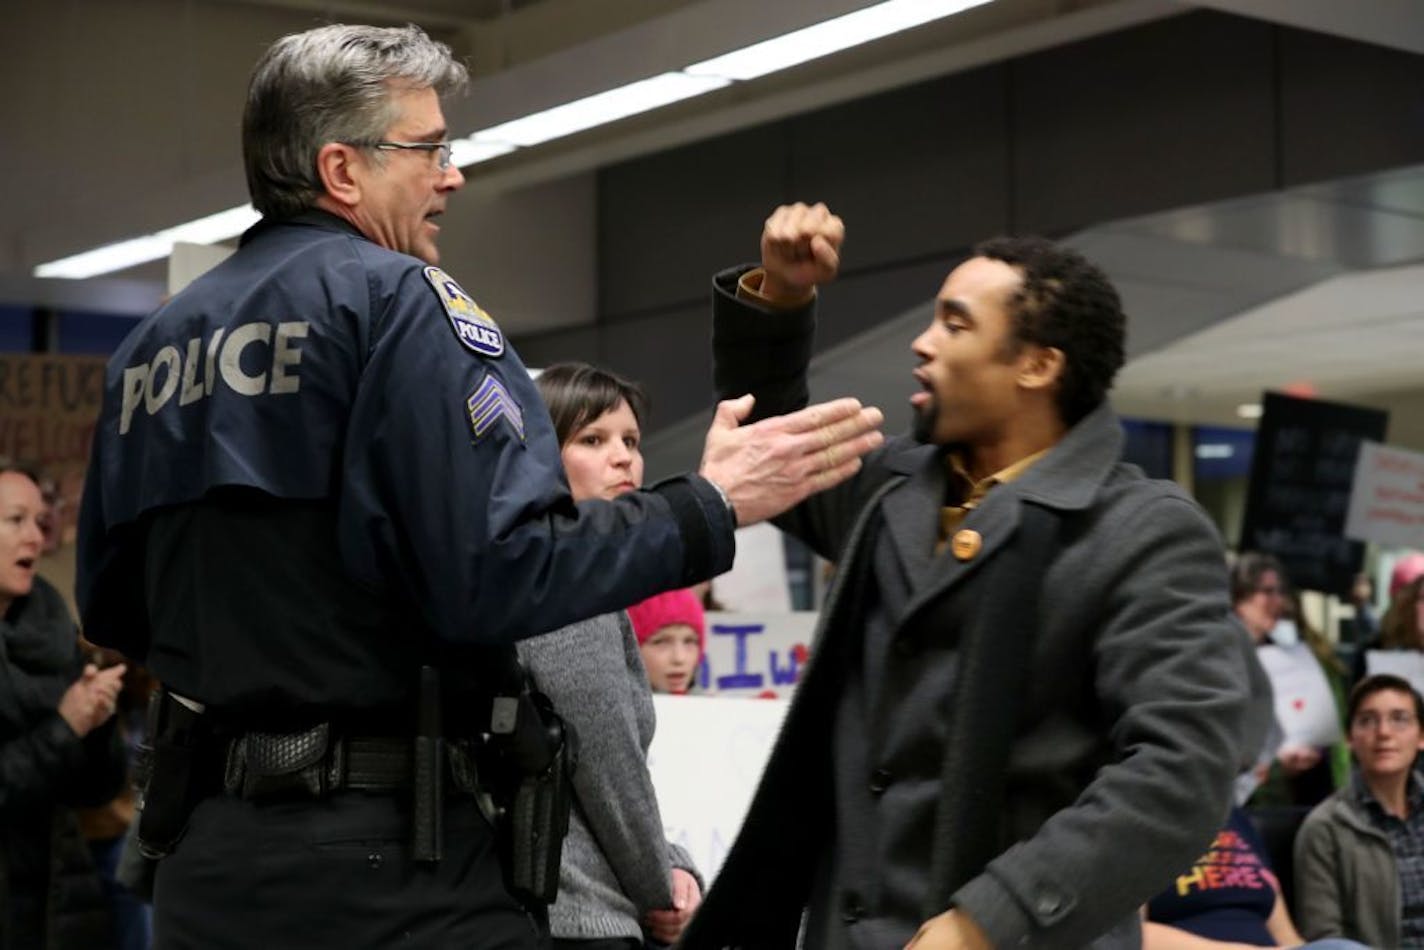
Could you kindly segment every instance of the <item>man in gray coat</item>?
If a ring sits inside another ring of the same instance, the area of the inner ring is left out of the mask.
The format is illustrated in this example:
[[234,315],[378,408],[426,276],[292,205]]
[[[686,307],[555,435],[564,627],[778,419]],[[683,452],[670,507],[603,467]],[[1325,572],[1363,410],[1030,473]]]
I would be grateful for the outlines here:
[[[1104,396],[1124,358],[1125,321],[1116,292],[1101,271],[1075,253],[1039,238],[988,241],[944,280],[929,327],[915,341],[914,436],[889,440],[849,483],[803,503],[777,523],[838,564],[811,660],[739,838],[680,948],[851,948],[1141,947],[1138,907],[1201,854],[1224,819],[1247,731],[1247,671],[1241,636],[1229,619],[1225,563],[1216,530],[1186,493],[1120,462],[1122,435]],[[844,228],[823,205],[778,208],[762,234],[762,267],[726,271],[715,279],[714,363],[722,395],[754,393],[757,413],[778,413],[805,403],[816,286],[835,277]]]

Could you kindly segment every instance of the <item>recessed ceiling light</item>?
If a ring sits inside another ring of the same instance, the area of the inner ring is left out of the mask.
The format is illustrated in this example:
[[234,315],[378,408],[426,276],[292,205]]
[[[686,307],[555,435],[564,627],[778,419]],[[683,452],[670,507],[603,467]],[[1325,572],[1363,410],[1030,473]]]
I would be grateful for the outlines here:
[[1257,403],[1239,404],[1235,412],[1240,418],[1252,420],[1259,419],[1263,414],[1263,408],[1261,404]]

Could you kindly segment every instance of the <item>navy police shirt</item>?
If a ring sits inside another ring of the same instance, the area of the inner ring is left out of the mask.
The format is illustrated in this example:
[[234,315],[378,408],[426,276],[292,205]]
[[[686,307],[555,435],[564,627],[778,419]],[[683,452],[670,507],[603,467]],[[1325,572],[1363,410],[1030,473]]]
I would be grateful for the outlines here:
[[555,436],[536,388],[495,322],[443,270],[373,244],[336,216],[311,211],[291,221],[260,224],[245,235],[240,250],[142,322],[111,358],[81,514],[77,595],[89,639],[147,660],[159,678],[186,695],[217,706],[364,706],[398,699],[432,643],[493,646],[541,632],[728,569],[732,553],[732,517],[713,485],[695,475],[612,501],[572,502]]

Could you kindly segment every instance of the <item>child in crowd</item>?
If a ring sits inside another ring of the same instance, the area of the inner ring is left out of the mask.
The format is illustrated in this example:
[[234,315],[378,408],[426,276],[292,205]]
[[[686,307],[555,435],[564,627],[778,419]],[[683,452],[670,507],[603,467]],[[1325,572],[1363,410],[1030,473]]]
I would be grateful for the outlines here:
[[692,687],[696,671],[705,650],[705,614],[700,600],[692,590],[675,590],[654,596],[631,608],[628,612],[653,692],[685,694]]

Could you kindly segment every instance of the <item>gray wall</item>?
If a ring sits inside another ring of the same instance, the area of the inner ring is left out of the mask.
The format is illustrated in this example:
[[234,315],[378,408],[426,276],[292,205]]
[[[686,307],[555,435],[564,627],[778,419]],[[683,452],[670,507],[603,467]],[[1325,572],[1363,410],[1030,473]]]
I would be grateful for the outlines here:
[[825,199],[849,224],[842,282],[824,300],[818,348],[825,349],[933,295],[941,275],[978,239],[1008,230],[1059,234],[1119,218],[1424,161],[1424,57],[1211,12],[1196,12],[603,168],[596,183],[598,316],[596,326],[515,338],[522,355],[535,366],[568,357],[599,362],[643,380],[654,397],[654,429],[707,410],[711,394],[706,306],[709,277],[714,269],[756,257],[760,223],[778,202]]

